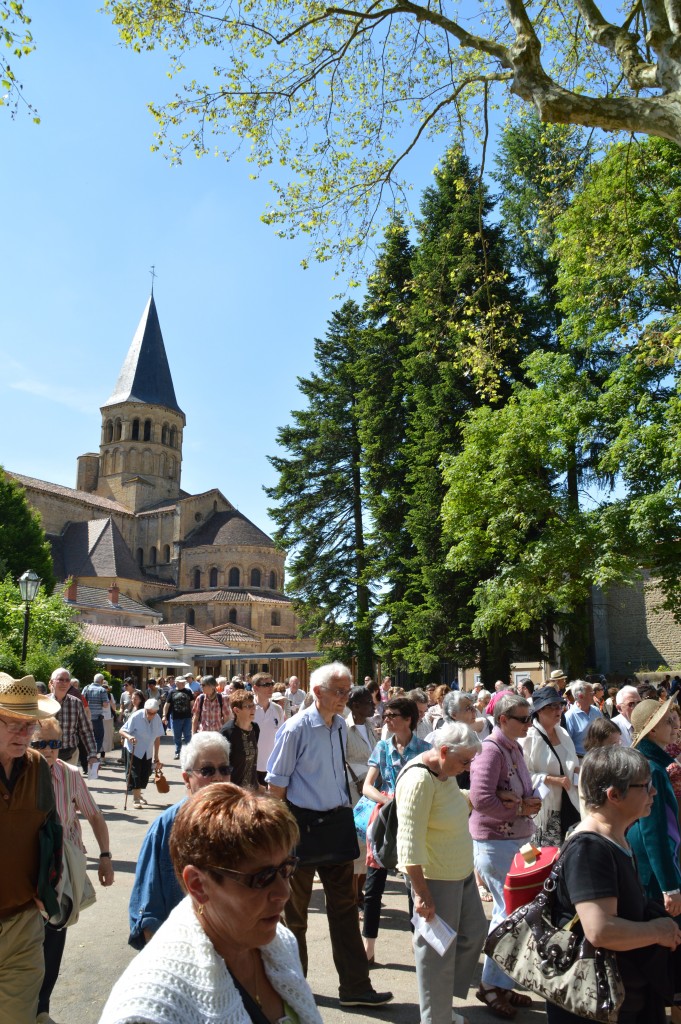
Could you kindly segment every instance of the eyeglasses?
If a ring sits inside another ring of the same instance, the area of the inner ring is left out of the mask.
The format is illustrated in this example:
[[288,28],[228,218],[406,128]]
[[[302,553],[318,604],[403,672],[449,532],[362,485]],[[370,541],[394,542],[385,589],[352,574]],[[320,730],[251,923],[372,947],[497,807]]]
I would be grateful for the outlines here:
[[210,869],[231,876],[239,884],[252,889],[265,889],[273,883],[277,875],[286,880],[292,876],[298,866],[299,858],[291,856],[278,866],[271,866],[254,873],[247,873],[210,865]]
[[646,789],[649,796],[654,788],[653,780],[649,779],[646,783],[630,783],[629,788],[641,788]]
[[338,698],[342,698],[347,699],[351,689],[331,688],[325,687],[321,687],[324,691]]
[[268,682],[266,683],[260,683],[254,684],[256,688],[269,688],[274,686],[274,682]]
[[57,677],[51,681],[55,683],[70,683],[70,676],[62,676],[61,677]]
[[[241,706],[241,709],[251,709],[255,708],[255,703],[252,701],[248,702],[244,702]],[[239,705],[235,705],[235,709],[239,711]]]
[[187,769],[189,773],[199,774],[204,778],[213,778],[218,772],[222,777],[229,776],[232,772],[232,766],[227,764],[222,764],[218,766],[210,765],[204,765],[199,768]]
[[401,713],[397,712],[387,712],[382,715],[383,720],[387,719],[400,718],[405,717]]
[[51,740],[40,740],[31,742],[31,747],[35,749],[42,750],[48,748],[52,750],[59,750],[62,746],[62,741],[58,739]]
[[17,735],[33,732],[36,723],[34,719],[20,722],[9,721],[3,718],[0,718],[0,722],[3,724],[10,734]]
[[530,723],[531,719],[531,715],[521,716],[516,716],[506,715],[508,719],[516,721],[524,725]]

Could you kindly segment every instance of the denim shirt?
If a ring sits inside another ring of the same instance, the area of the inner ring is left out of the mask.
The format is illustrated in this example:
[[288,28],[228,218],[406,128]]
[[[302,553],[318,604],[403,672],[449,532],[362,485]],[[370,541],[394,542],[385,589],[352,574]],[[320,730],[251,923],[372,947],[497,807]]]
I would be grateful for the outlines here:
[[432,749],[431,744],[419,738],[414,731],[409,742],[400,755],[393,738],[380,739],[369,758],[368,764],[379,768],[382,782],[380,791],[388,793],[394,793],[397,776],[404,765],[425,751]]
[[176,816],[185,799],[168,809],[155,820],[145,835],[137,862],[134,882],[129,901],[129,913],[130,933],[128,941],[133,948],[140,950],[145,946],[144,930],[156,931],[185,896],[179,884],[171,861],[169,849],[169,837]]

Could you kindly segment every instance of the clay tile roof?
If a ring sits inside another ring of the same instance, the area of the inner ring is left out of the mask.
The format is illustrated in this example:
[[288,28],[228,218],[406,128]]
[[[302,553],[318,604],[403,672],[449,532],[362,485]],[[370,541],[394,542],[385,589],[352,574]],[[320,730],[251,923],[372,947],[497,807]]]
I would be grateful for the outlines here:
[[129,627],[88,623],[83,623],[82,628],[86,639],[94,643],[111,647],[132,648],[173,652],[173,648],[166,638],[164,634],[152,628],[138,627]]
[[291,604],[291,599],[277,591],[251,591],[244,588],[233,588],[229,589],[187,591],[168,599],[158,598],[164,602],[184,605],[193,604],[203,604],[212,602],[233,604],[257,602]]
[[260,634],[245,627],[239,626],[235,624],[226,624],[211,630],[210,635],[212,639],[217,640],[229,646],[239,643],[252,643],[260,641]]
[[63,571],[63,578],[74,577],[116,577],[122,579],[142,581],[148,579],[134,560],[115,522],[110,518],[68,523],[60,537],[59,554],[60,567]]
[[152,294],[143,313],[113,392],[104,407],[131,401],[163,406],[184,415],[177,402],[154,299]]
[[261,530],[245,516],[237,510],[227,510],[214,513],[207,521],[198,526],[186,540],[185,547],[190,548],[205,546],[216,544],[233,546],[248,545],[275,547],[274,541]]
[[168,641],[175,646],[193,646],[204,647],[211,644],[220,645],[219,639],[213,636],[208,635],[185,623],[163,623],[148,627],[148,629],[162,632]]
[[25,476],[5,470],[5,473],[23,487],[41,491],[51,494],[67,497],[71,499],[78,500],[92,507],[119,513],[124,513],[129,516],[133,515],[130,509],[118,502],[83,491]]
[[[113,606],[107,589],[87,586],[78,583],[77,590],[77,602],[66,602],[76,607],[103,608],[110,610],[119,610],[123,612],[132,612],[156,618],[161,614],[153,610],[145,604],[135,601],[126,595],[119,592],[118,604]],[[66,601],[66,586],[61,587],[62,595]]]

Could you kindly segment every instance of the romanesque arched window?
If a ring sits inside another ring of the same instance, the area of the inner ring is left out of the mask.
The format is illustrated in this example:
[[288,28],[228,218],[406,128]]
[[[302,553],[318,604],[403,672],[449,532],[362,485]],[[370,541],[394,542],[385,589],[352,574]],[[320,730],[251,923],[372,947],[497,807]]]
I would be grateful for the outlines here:
[[153,473],[153,455],[149,449],[145,449],[142,455],[142,471],[146,473]]
[[240,571],[237,567],[233,567],[229,569],[228,584],[231,587],[240,587]]
[[105,443],[112,443],[114,436],[114,426],[112,420],[107,420],[105,427]]
[[250,585],[254,587],[261,587],[261,570],[258,568],[252,568],[250,575]]
[[197,568],[193,573],[193,588],[197,590],[201,589],[201,570]]
[[139,472],[140,467],[139,462],[139,452],[135,449],[131,449],[128,454],[128,468],[131,473]]
[[114,429],[114,440],[121,440],[122,434],[122,422],[120,418],[117,418],[115,422]]
[[186,620],[188,625],[193,626],[195,625],[195,613],[194,609],[187,609]]
[[169,563],[171,559],[170,558],[170,545],[165,545],[163,549],[163,559],[165,563]]
[[149,561],[150,565],[155,566],[157,563],[157,550],[155,546],[151,546],[150,553]]
[[166,455],[163,451],[159,458],[159,475],[163,478],[165,478],[167,474],[167,459]]
[[237,623],[237,609],[231,609],[228,614],[228,622],[235,624]]
[[209,586],[212,588],[216,588],[218,585],[218,572],[217,568],[211,568],[210,572],[209,581]]
[[170,457],[168,465],[168,479],[175,479],[176,469],[176,462],[174,457]]
[[172,426],[170,430],[170,436],[169,438],[171,447],[175,448],[177,443],[177,431],[175,426]]
[[280,612],[275,610],[271,612],[271,626],[281,626],[281,619]]
[[276,572],[272,571],[269,574],[269,588],[273,590],[277,590],[277,577]]
[[136,553],[137,561],[139,566],[142,567],[144,563],[144,555],[143,548],[139,547]]
[[167,446],[168,442],[168,425],[164,423],[162,427],[161,438],[161,443]]
[[140,422],[138,418],[134,418],[132,422],[131,435],[131,440],[139,440],[140,426]]
[[144,432],[143,441],[150,441],[152,438],[152,423],[151,419],[146,419],[144,422]]

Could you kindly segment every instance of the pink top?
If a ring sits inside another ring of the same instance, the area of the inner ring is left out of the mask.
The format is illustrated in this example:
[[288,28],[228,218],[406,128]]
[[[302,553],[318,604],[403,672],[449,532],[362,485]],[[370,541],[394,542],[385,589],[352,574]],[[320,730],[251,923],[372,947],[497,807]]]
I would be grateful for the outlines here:
[[533,834],[535,826],[532,818],[528,816],[517,817],[514,809],[507,808],[496,795],[497,790],[508,790],[522,797],[534,796],[531,778],[518,743],[507,738],[499,727],[495,727],[489,737],[482,742],[482,749],[472,762],[470,770],[471,780],[469,797],[473,807],[469,822],[471,836],[477,840],[527,839]]

